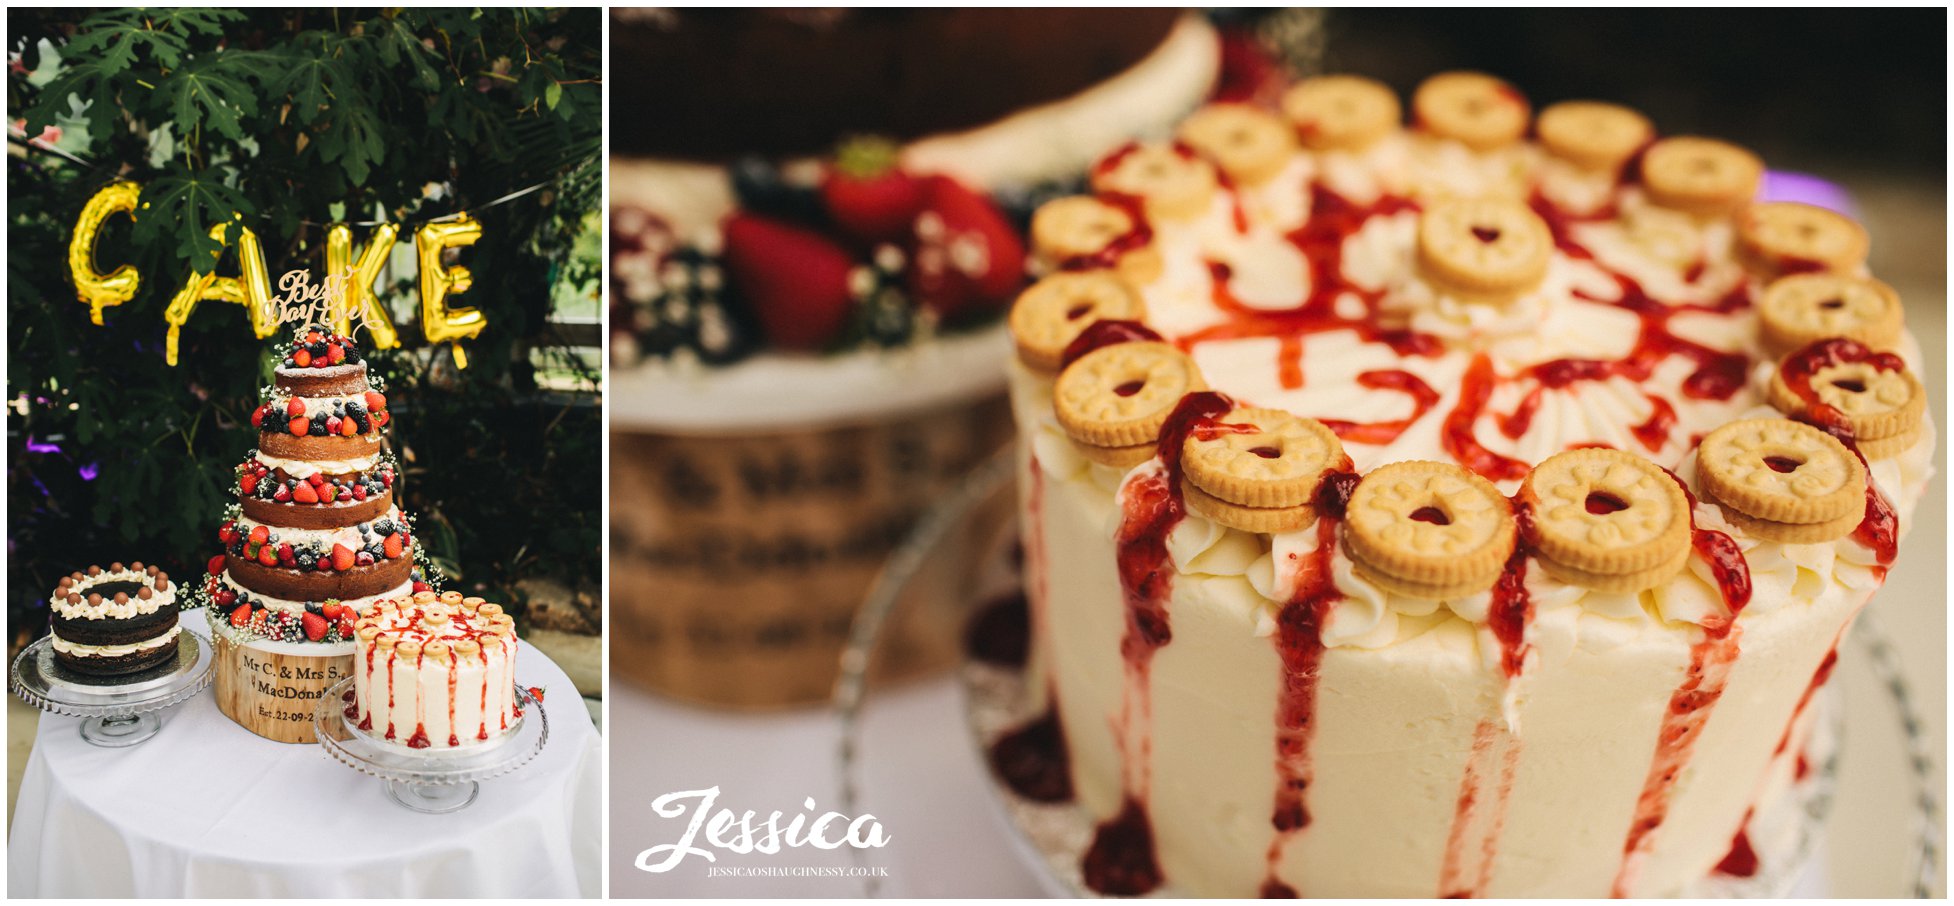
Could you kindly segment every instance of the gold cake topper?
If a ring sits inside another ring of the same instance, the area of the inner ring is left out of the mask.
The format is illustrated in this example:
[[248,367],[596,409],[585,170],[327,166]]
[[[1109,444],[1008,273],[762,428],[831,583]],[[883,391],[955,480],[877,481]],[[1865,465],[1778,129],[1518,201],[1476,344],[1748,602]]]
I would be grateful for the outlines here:
[[355,267],[349,266],[341,271],[327,273],[322,280],[314,282],[309,267],[286,272],[278,280],[279,295],[270,298],[272,312],[279,323],[302,326],[341,323],[349,323],[349,334],[368,326],[368,312],[349,303],[347,288],[355,275]]

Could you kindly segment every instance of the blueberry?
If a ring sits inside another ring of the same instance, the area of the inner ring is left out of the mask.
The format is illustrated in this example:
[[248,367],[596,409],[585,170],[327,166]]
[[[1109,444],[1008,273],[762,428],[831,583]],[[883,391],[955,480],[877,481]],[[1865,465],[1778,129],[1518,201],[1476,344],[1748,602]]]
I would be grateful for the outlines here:
[[313,602],[307,602],[305,605],[305,610],[309,613],[323,615],[321,605]]

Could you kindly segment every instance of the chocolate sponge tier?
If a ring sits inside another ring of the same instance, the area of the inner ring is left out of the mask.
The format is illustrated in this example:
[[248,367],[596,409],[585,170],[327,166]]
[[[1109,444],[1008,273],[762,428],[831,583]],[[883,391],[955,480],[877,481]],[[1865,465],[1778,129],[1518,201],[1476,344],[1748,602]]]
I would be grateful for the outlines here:
[[104,646],[137,644],[164,634],[177,622],[178,606],[173,602],[158,608],[155,612],[127,618],[71,619],[56,613],[53,618],[52,629],[55,636],[74,644],[94,646]]
[[1025,108],[1063,98],[1116,75],[1159,47],[1182,13],[1175,9],[866,9],[731,10],[613,9],[610,36],[612,110],[611,143],[616,154],[722,161],[742,154],[795,155],[826,151],[847,134],[868,133],[904,139],[980,126]]

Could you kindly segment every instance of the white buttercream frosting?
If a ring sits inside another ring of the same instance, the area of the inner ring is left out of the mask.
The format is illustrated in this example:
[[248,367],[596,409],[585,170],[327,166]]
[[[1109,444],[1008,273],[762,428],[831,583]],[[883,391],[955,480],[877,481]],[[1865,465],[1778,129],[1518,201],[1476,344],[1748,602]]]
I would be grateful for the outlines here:
[[[155,612],[175,602],[176,587],[173,583],[168,590],[157,592],[150,576],[144,572],[131,569],[118,570],[106,570],[95,576],[87,576],[64,592],[59,590],[48,598],[50,607],[64,619],[126,619]],[[124,602],[118,603],[111,598],[104,597],[99,604],[91,604],[86,600],[94,587],[110,582],[137,582],[151,589],[152,595],[147,600],[132,595]],[[67,594],[80,594],[81,603],[72,604],[67,601]]]
[[57,635],[52,637],[51,645],[56,651],[77,656],[90,656],[108,658],[121,657],[140,652],[154,650],[168,644],[177,638],[180,632],[180,626],[173,625],[162,635],[136,643],[98,646],[74,643]]

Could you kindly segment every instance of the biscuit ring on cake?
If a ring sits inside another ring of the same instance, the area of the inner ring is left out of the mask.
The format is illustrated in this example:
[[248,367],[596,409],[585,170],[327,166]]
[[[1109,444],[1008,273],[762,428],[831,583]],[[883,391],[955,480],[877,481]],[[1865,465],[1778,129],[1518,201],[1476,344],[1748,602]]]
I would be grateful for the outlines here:
[[1519,91],[1501,79],[1479,72],[1456,71],[1434,74],[1418,86],[1412,98],[1414,120],[1418,126],[1436,137],[1456,140],[1476,151],[1488,151],[1515,143],[1525,135],[1531,115],[1530,104]]
[[1109,166],[1094,169],[1090,183],[1094,191],[1134,196],[1143,199],[1148,216],[1164,220],[1190,220],[1206,212],[1218,192],[1219,182],[1213,165],[1182,149],[1155,143],[1141,144],[1116,157]]
[[1185,394],[1207,389],[1204,379],[1191,356],[1164,342],[1145,341],[1121,343],[1097,349],[1077,359],[1061,373],[1054,385],[1054,409],[1059,425],[1075,443],[1098,447],[1125,447],[1153,443],[1169,415]]
[[1665,470],[1640,456],[1612,449],[1586,448],[1558,453],[1539,464],[1524,481],[1519,496],[1532,507],[1533,546],[1551,570],[1566,579],[1604,591],[1640,590],[1666,579],[1684,564],[1690,545],[1691,510],[1683,487]]
[[1216,423],[1250,430],[1195,431],[1184,443],[1182,462],[1187,481],[1209,496],[1241,507],[1282,508],[1309,505],[1323,473],[1344,464],[1344,451],[1336,434],[1320,422],[1275,409],[1241,407],[1219,417]]
[[1264,183],[1284,169],[1295,155],[1297,140],[1291,129],[1279,118],[1258,108],[1236,103],[1212,103],[1198,110],[1181,123],[1176,132],[1177,138],[1213,160],[1236,186],[1252,186]]
[[[1844,416],[1862,453],[1870,458],[1884,458],[1905,449],[1918,440],[1926,409],[1926,392],[1920,381],[1908,370],[1883,369],[1868,360],[1827,364],[1810,375],[1809,386],[1818,403],[1836,410]],[[1813,407],[1785,382],[1781,371],[1773,376],[1769,391],[1771,404],[1789,415],[1808,414]]]
[[1034,213],[1030,227],[1033,254],[1046,268],[1065,268],[1079,261],[1105,257],[1104,263],[1136,285],[1148,283],[1159,276],[1164,266],[1160,253],[1149,242],[1133,243],[1134,247],[1114,248],[1115,244],[1127,245],[1138,237],[1139,225],[1127,210],[1090,196],[1071,196],[1044,203]]
[[1144,320],[1143,300],[1123,280],[1106,271],[1057,272],[1039,280],[1020,294],[1009,313],[1009,324],[1020,360],[1030,368],[1049,375],[1060,370],[1065,349],[1089,326],[1099,320]]
[[1760,186],[1763,173],[1762,161],[1749,151],[1736,145],[1708,138],[1681,136],[1658,140],[1647,148],[1641,163],[1642,181],[1650,199],[1658,205],[1699,215],[1714,215],[1727,213],[1750,201]]
[[1654,127],[1647,117],[1628,107],[1604,102],[1575,100],[1556,103],[1545,108],[1536,119],[1536,132],[1545,151],[1582,169],[1613,174],[1655,137]]
[[1365,577],[1389,591],[1416,597],[1442,599],[1474,593],[1494,585],[1514,548],[1517,527],[1508,501],[1489,481],[1467,469],[1448,463],[1409,461],[1390,464],[1363,475],[1349,499],[1342,534],[1349,556]]
[[1352,75],[1324,75],[1303,80],[1286,90],[1280,100],[1280,107],[1302,145],[1314,150],[1359,151],[1399,129],[1402,118],[1401,104],[1393,91],[1382,83],[1365,77]]
[[1442,201],[1429,206],[1420,217],[1417,230],[1417,258],[1421,269],[1436,285],[1469,296],[1508,299],[1538,285],[1546,272],[1555,245],[1550,229],[1541,217],[1520,201],[1485,198]]
[[1864,518],[1864,511],[1856,511],[1826,522],[1807,524],[1783,523],[1753,518],[1726,505],[1720,505],[1725,519],[1735,528],[1752,538],[1786,544],[1807,544],[1829,542],[1850,534]]
[[1850,271],[1864,264],[1869,250],[1869,237],[1863,226],[1853,219],[1825,208],[1794,202],[1771,202],[1750,205],[1738,219],[1738,237],[1743,256],[1755,267],[1768,273],[1817,268],[1833,271]]
[[1840,441],[1812,425],[1781,418],[1747,419],[1724,425],[1705,437],[1698,449],[1700,481],[1706,497],[1753,520],[1800,525],[1830,523],[1863,513],[1866,472],[1859,458]]
[[1279,534],[1303,530],[1315,524],[1317,517],[1316,509],[1308,504],[1288,507],[1249,507],[1218,498],[1204,491],[1190,481],[1184,480],[1181,485],[1184,500],[1189,510],[1222,526],[1246,532],[1264,534]]
[[1840,337],[1854,340],[1876,349],[1891,349],[1902,336],[1904,321],[1903,309],[1897,293],[1887,284],[1870,278],[1818,273],[1789,275],[1776,280],[1767,287],[1758,306],[1761,339],[1770,351],[1781,355],[1828,338]]

